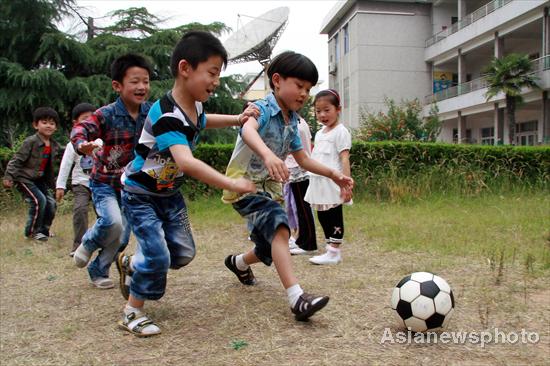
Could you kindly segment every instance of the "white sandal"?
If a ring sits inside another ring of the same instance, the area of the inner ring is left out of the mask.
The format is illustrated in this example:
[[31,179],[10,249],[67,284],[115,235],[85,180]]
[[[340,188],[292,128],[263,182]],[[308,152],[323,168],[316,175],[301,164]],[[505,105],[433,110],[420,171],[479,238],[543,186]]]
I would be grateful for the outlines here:
[[131,312],[131,313],[123,315],[123,319],[118,322],[119,328],[127,331],[138,337],[144,337],[153,336],[161,333],[160,328],[144,313],[139,313]]

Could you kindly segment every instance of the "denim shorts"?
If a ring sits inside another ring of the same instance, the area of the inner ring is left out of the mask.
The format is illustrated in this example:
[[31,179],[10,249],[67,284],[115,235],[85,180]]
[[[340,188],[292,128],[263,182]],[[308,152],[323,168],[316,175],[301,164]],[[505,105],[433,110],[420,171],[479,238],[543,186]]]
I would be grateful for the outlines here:
[[271,245],[274,236],[278,228],[282,225],[290,232],[287,213],[281,205],[272,199],[270,194],[265,192],[257,192],[259,193],[249,195],[232,204],[234,208],[240,215],[248,220],[248,227],[251,231],[250,238],[255,244],[254,253],[263,263],[269,266],[272,262]]

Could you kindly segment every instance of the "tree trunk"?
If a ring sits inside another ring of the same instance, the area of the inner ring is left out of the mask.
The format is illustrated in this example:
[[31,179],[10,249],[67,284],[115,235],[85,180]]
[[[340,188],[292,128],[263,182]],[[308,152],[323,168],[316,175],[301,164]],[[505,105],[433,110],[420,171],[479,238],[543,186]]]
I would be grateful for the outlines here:
[[509,142],[510,145],[515,145],[515,126],[516,128],[515,117],[516,101],[515,97],[509,96],[507,94],[506,99],[506,114],[507,112]]

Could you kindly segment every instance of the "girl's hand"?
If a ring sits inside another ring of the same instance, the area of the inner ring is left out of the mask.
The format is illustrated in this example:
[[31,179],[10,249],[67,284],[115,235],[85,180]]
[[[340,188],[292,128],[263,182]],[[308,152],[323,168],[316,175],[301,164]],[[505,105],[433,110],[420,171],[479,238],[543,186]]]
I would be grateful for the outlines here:
[[255,193],[256,191],[256,187],[254,183],[249,180],[246,179],[241,177],[242,178],[234,179],[233,181],[230,190],[237,193]]
[[352,191],[347,189],[341,189],[340,196],[342,199],[344,203],[350,202],[352,199]]

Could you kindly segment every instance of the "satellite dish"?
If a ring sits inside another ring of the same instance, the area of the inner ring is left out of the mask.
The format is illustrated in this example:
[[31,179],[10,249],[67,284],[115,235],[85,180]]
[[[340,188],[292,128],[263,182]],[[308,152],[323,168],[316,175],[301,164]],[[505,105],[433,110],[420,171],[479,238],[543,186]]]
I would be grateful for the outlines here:
[[259,74],[248,84],[246,88],[240,95],[241,99],[265,70],[270,60],[272,50],[282,34],[288,22],[289,7],[280,7],[271,10],[258,17],[252,17],[253,19],[235,32],[224,42],[224,46],[228,53],[228,59],[230,63],[240,63],[258,60],[263,67]]
[[261,62],[268,62],[273,48],[283,32],[288,21],[289,7],[281,7],[273,9],[258,17],[253,18],[253,20],[234,33],[225,41],[224,46],[228,52],[230,61],[234,63],[245,62],[257,60]]

